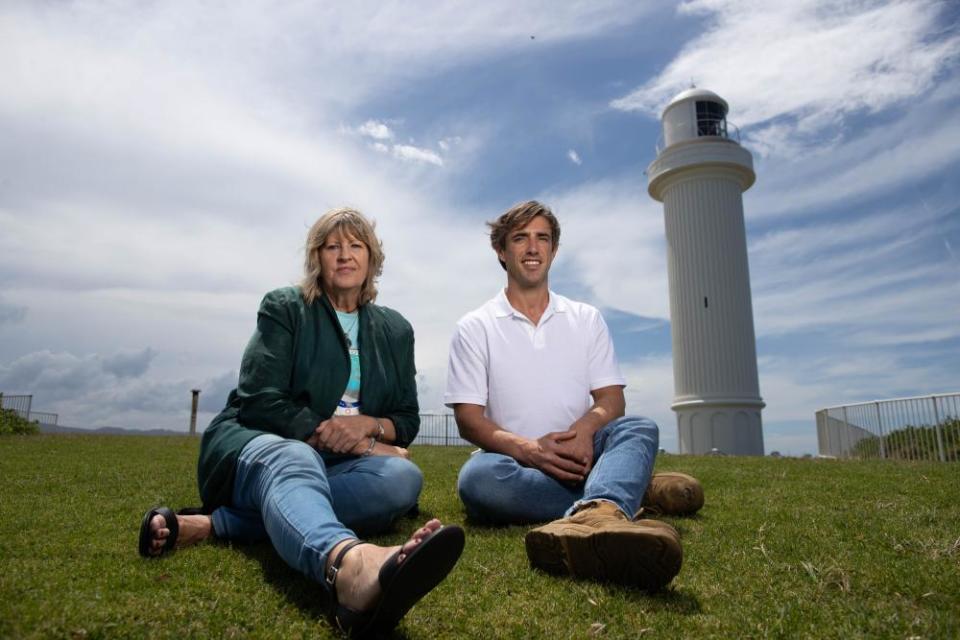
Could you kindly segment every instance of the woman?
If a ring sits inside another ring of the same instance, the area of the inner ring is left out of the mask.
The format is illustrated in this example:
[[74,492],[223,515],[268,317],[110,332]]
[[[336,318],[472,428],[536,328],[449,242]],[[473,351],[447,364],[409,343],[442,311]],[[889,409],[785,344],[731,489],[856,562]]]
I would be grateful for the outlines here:
[[374,305],[384,256],[371,224],[357,210],[337,209],[324,214],[308,232],[304,277],[300,286],[271,291],[262,299],[256,329],[244,353],[238,387],[230,395],[227,407],[214,419],[203,435],[197,476],[205,514],[176,516],[167,508],[149,510],[141,523],[140,554],[150,557],[215,536],[240,542],[269,538],[281,557],[290,565],[323,584],[331,595],[333,621],[342,629],[360,636],[389,632],[413,604],[443,580],[459,558],[464,542],[462,529],[430,520],[401,547],[386,548],[360,542],[355,532],[378,533],[415,507],[423,477],[405,450],[419,430],[412,328],[396,311]]

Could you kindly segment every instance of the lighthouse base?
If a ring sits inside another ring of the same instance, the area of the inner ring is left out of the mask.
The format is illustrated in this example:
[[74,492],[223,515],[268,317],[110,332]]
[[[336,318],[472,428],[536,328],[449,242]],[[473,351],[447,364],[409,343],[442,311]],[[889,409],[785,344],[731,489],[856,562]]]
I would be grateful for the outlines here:
[[673,407],[677,414],[679,438],[679,449],[681,454],[707,454],[712,452],[730,455],[764,455],[761,415],[762,402],[759,406],[753,405],[743,406],[699,404]]

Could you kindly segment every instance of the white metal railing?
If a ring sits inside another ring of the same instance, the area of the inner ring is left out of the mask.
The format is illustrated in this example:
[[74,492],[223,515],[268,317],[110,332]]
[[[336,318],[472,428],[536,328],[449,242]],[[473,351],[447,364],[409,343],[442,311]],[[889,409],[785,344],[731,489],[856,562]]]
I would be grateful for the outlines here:
[[818,446],[820,455],[844,458],[873,458],[903,460],[953,462],[960,462],[960,392],[884,400],[829,407],[816,412]]

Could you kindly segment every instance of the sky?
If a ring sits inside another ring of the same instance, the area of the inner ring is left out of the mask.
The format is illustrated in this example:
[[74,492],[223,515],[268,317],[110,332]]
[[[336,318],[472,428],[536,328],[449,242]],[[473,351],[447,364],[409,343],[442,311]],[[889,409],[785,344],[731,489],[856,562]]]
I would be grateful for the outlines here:
[[494,296],[505,280],[483,225],[516,202],[536,198],[551,206],[562,224],[561,244],[550,278],[551,289],[602,309],[627,379],[627,412],[650,416],[661,425],[661,447],[677,452],[663,210],[647,193],[646,167],[655,159],[660,113],[674,95],[694,84],[722,95],[758,175],[744,200],[766,452],[817,453],[815,410],[846,403],[960,390],[960,8],[955,2],[695,0],[673,4],[657,0],[521,1],[196,2],[7,0],[0,10],[0,392],[33,394],[33,409],[58,413],[61,425],[188,429],[191,388],[201,388],[201,428],[219,411],[231,389],[264,292],[299,281],[308,226],[330,207],[354,206],[375,220],[387,255],[378,302],[401,312],[415,326],[420,408],[441,411],[448,345],[456,319]]

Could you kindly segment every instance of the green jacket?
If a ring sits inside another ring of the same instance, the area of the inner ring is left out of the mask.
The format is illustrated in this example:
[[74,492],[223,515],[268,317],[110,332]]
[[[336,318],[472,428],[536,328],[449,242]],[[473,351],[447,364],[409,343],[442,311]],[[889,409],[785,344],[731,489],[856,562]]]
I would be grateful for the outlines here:
[[[325,295],[308,306],[296,286],[271,291],[263,298],[258,314],[257,327],[244,352],[237,388],[230,393],[227,405],[204,432],[198,464],[198,481],[201,497],[207,511],[231,503],[236,463],[241,449],[256,436],[269,432],[289,439],[306,440],[321,422],[332,415],[348,382],[350,365],[346,342],[332,306]],[[359,308],[359,344],[362,375],[360,397],[363,414],[392,419],[396,427],[398,446],[409,446],[419,431],[419,410],[415,378],[414,337],[411,325],[397,312],[371,303]]]

